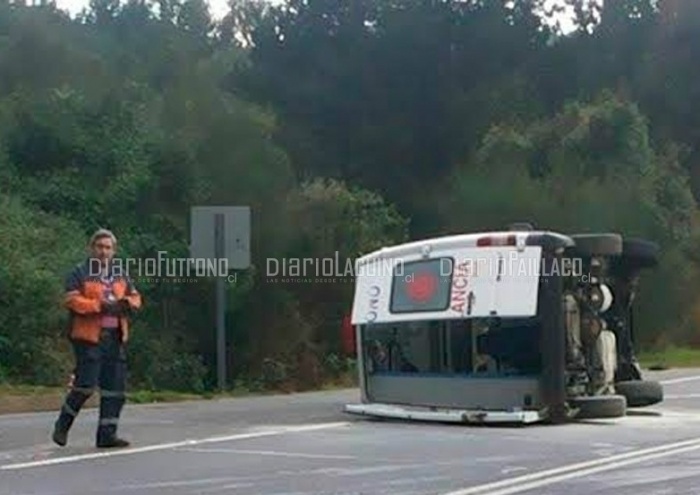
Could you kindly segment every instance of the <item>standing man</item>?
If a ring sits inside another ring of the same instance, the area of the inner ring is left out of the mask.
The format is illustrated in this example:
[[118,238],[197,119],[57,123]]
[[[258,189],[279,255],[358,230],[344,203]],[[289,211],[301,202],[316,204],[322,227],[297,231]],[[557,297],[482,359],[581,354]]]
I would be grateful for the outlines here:
[[99,423],[96,436],[96,446],[104,448],[129,446],[129,442],[117,436],[118,421],[125,401],[126,363],[125,345],[129,336],[129,316],[142,306],[141,298],[127,274],[120,272],[119,267],[112,262],[116,249],[117,240],[110,230],[100,229],[92,235],[88,246],[91,252],[90,258],[74,268],[67,278],[65,292],[65,304],[70,313],[70,337],[75,357],[74,379],[66,396],[54,428],[52,440],[60,446],[66,446],[68,433],[77,415],[96,387],[100,387]]

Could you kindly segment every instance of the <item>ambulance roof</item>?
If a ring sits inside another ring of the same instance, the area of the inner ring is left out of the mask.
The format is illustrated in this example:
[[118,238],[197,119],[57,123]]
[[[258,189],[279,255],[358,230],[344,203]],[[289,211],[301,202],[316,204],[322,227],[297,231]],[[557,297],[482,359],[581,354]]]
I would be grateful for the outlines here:
[[[497,231],[476,233],[448,235],[424,239],[382,248],[358,258],[356,262],[358,267],[369,263],[373,263],[381,260],[413,256],[434,251],[446,251],[454,249],[494,245],[509,245],[499,243],[509,239],[514,241],[515,245],[541,245],[553,241],[565,247],[569,247],[575,245],[574,241],[567,236],[555,232],[545,231],[512,231]],[[480,244],[484,240],[493,241],[492,245],[488,242]]]

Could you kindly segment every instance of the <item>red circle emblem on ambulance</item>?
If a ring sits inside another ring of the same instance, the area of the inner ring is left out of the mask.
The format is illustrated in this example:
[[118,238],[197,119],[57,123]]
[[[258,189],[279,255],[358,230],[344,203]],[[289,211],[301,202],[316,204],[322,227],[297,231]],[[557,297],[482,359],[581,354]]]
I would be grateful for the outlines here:
[[435,293],[438,283],[437,278],[432,273],[422,273],[418,272],[408,276],[406,282],[406,291],[409,298],[416,302],[425,302],[431,299]]

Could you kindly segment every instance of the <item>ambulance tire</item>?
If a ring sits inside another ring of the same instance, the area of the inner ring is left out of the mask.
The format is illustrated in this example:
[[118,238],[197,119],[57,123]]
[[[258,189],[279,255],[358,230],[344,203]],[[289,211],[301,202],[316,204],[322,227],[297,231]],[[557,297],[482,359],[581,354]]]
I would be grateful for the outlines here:
[[574,419],[590,419],[615,418],[625,416],[627,407],[626,398],[621,395],[602,395],[600,396],[583,396],[574,398],[569,400],[570,406],[578,411]]
[[623,240],[620,234],[584,234],[570,235],[571,239],[575,241],[575,246],[571,250],[578,254],[585,256],[620,256],[623,252]]
[[629,408],[634,408],[645,407],[659,403],[663,401],[663,389],[661,384],[655,381],[637,380],[618,382],[615,385],[616,393],[625,396]]
[[627,239],[623,241],[623,250],[620,262],[630,268],[650,268],[658,265],[660,254],[660,246],[654,242],[642,239]]

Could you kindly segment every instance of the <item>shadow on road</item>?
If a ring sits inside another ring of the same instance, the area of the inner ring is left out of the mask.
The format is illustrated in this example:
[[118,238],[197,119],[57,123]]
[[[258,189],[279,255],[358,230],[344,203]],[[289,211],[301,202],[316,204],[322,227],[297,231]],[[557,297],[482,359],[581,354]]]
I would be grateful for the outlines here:
[[628,410],[627,412],[627,416],[648,417],[660,417],[664,415],[661,412],[655,411],[633,410]]

